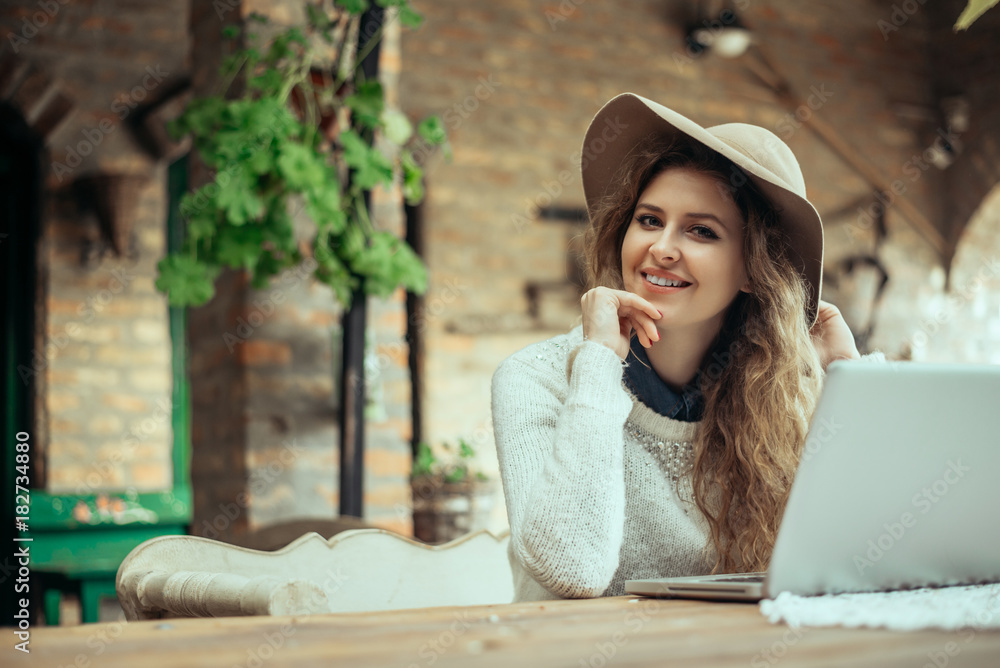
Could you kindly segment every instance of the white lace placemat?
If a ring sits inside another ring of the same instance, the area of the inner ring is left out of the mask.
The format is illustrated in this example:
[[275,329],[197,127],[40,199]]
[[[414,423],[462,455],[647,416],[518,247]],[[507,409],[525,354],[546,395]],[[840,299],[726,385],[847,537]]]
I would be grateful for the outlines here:
[[783,622],[792,627],[833,626],[882,628],[903,631],[937,628],[947,630],[1000,628],[1000,584],[944,587],[875,593],[860,593],[813,596],[799,596],[784,592],[773,598],[760,601],[760,610],[773,623]]

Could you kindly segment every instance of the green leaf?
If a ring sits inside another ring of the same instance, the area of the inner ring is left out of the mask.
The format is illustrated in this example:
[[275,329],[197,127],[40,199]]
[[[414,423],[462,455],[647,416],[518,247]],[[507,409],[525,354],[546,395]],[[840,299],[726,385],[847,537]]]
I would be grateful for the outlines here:
[[359,135],[353,130],[345,130],[340,136],[344,160],[354,171],[352,178],[354,184],[363,190],[367,190],[379,184],[390,186],[393,174],[392,165],[388,158],[376,149],[369,147]]
[[335,0],[335,5],[341,7],[353,15],[358,15],[365,11],[369,5],[368,0]]
[[426,266],[421,259],[410,246],[401,240],[397,240],[397,245],[392,264],[394,284],[392,288],[387,290],[386,295],[390,294],[396,287],[401,286],[409,292],[422,295],[427,291],[429,278]]
[[303,46],[308,46],[308,40],[299,27],[292,27],[287,31],[286,35],[289,41],[297,43]]
[[996,5],[1000,0],[968,0],[967,5],[958,18],[953,28],[955,32],[962,30],[967,30],[972,24],[976,20],[989,9]]
[[321,28],[325,26],[328,22],[326,15],[316,6],[311,4],[307,4],[306,7],[309,23],[314,26]]
[[339,234],[344,230],[347,222],[346,215],[340,207],[341,202],[338,190],[335,184],[331,186],[320,188],[309,191],[306,196],[306,209],[308,214],[320,229],[328,229],[330,233]]
[[381,121],[384,128],[385,136],[392,142],[397,145],[401,146],[405,144],[413,134],[413,127],[406,115],[399,110],[391,109],[385,109],[382,114]]
[[216,230],[218,217],[214,199],[208,194],[214,190],[206,186],[197,191],[184,195],[179,203],[180,213],[186,223],[185,234],[188,238],[195,242],[201,239],[213,236]]
[[251,174],[259,176],[271,173],[275,166],[274,156],[269,145],[259,147],[251,151],[248,157],[243,160],[243,164]]
[[427,476],[432,474],[436,459],[427,442],[420,442],[417,447],[417,453],[414,459],[411,477]]
[[172,254],[162,259],[158,264],[159,275],[155,283],[157,289],[167,294],[169,305],[178,307],[202,305],[210,300],[215,292],[213,282],[217,273],[216,269],[187,256]]
[[294,190],[300,190],[322,186],[325,173],[323,162],[313,149],[294,142],[284,142],[281,147],[276,163],[280,173],[286,180],[289,187]]
[[416,29],[423,23],[423,16],[408,6],[401,6],[399,12],[399,18],[402,25],[409,28]]
[[217,126],[227,104],[221,97],[210,97],[191,101],[181,115],[170,125],[176,132],[178,138],[189,133],[202,136],[210,136]]
[[376,128],[381,126],[381,117],[384,107],[384,98],[381,84],[376,79],[359,84],[355,92],[344,99],[344,104],[353,111],[353,117],[364,126],[370,128]]
[[282,88],[284,83],[284,78],[281,72],[276,69],[270,68],[263,70],[260,74],[248,78],[247,87],[251,90],[259,92],[263,96],[274,96],[278,95]]
[[234,268],[241,268],[250,269],[256,264],[262,252],[263,232],[258,226],[246,226],[239,228],[227,225],[220,229],[214,242],[215,255],[219,263]]
[[289,134],[296,134],[297,124],[280,102],[270,98],[262,98],[257,100],[249,101],[239,106],[237,116],[234,108],[234,128],[244,136],[260,136],[283,137]]
[[222,32],[222,36],[227,39],[235,39],[240,35],[241,29],[238,25],[228,25],[223,28]]
[[420,136],[431,145],[442,145],[447,139],[447,134],[442,121],[438,116],[429,116],[419,123],[417,132]]
[[401,164],[403,172],[403,194],[408,204],[415,205],[423,200],[425,193],[423,181],[423,171],[413,157],[411,151],[403,150],[401,157]]
[[228,223],[235,226],[239,226],[258,218],[264,211],[263,201],[254,186],[254,178],[240,167],[232,170],[229,183],[224,186],[220,185],[216,201],[218,208],[222,210]]
[[287,209],[287,199],[284,195],[274,196],[271,203],[266,206],[266,214],[262,221],[261,226],[263,245],[283,262],[292,262],[291,258],[298,256],[299,252],[292,218]]
[[350,305],[352,293],[357,284],[357,280],[348,270],[341,260],[331,249],[329,245],[329,236],[322,232],[314,239],[313,248],[314,258],[318,265],[314,275],[320,281],[331,287],[338,302],[346,308]]
[[304,126],[295,118],[290,110],[277,100],[263,98],[257,102],[257,109],[249,117],[246,132],[249,142],[246,150],[254,150],[252,147],[270,145],[274,140],[285,141],[297,141],[306,134]]
[[217,189],[209,188],[208,184],[198,190],[184,195],[179,204],[179,211],[182,217],[188,219],[196,218],[208,209],[215,210],[214,199],[210,193]]
[[467,476],[467,468],[463,466],[459,466],[452,469],[444,475],[443,480],[447,483],[455,483],[462,482]]
[[268,287],[271,278],[284,268],[287,263],[283,261],[270,251],[266,251],[261,252],[252,270],[253,272],[252,287],[255,289],[264,289]]
[[354,252],[351,262],[351,268],[354,273],[365,277],[365,289],[368,294],[379,297],[389,297],[400,285],[412,292],[421,293],[426,292],[427,282],[427,273],[426,268],[420,259],[406,243],[387,232],[376,232],[371,237],[366,247]]
[[[206,140],[214,145],[209,156],[213,159],[216,167],[224,164],[238,162],[242,156],[245,149],[246,139],[246,133],[241,129],[226,128],[215,131],[213,138]],[[210,145],[203,144],[207,150]]]
[[333,38],[332,31],[337,25],[337,19],[332,18],[326,10],[322,6],[322,2],[315,5],[311,4],[306,4],[308,15],[308,21],[310,25],[321,33],[321,35],[327,43],[333,43]]
[[464,439],[459,439],[459,456],[466,459],[474,457],[475,453],[473,449]]

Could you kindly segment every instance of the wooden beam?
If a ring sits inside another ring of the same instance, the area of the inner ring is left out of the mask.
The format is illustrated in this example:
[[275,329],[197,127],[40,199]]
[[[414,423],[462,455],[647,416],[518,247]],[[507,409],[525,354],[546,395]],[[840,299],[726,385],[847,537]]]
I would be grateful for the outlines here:
[[[897,206],[903,216],[912,226],[937,252],[947,265],[951,252],[949,245],[939,230],[913,203],[902,195],[894,193],[890,182],[850,144],[842,138],[834,127],[814,113],[803,125],[808,128],[872,186],[874,190],[893,194],[892,206]],[[794,112],[801,103],[800,98],[795,94],[789,81],[782,75],[762,48],[758,45],[754,49],[760,61],[755,61],[752,56],[747,59],[747,65],[754,74],[771,89],[777,98],[787,109]]]

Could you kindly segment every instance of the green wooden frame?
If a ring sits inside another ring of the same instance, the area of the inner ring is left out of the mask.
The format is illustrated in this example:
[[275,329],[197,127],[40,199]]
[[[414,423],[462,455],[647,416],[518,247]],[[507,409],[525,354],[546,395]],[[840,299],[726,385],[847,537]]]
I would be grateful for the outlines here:
[[[52,575],[52,586],[59,588],[68,583],[79,584],[83,622],[97,622],[99,598],[113,594],[117,569],[129,552],[141,543],[157,536],[186,534],[193,510],[190,468],[190,394],[187,370],[186,309],[171,307],[169,313],[172,360],[172,448],[173,484],[170,490],[136,493],[108,491],[90,494],[50,494],[37,489],[31,492],[29,532],[25,535],[31,537],[32,571]],[[179,214],[179,200],[187,190],[187,155],[168,166],[167,246],[170,251],[179,248],[184,236],[183,223]],[[51,591],[44,596],[47,623],[58,623],[58,595]],[[9,372],[5,381],[8,388],[16,388],[15,374]],[[6,443],[6,456],[13,460],[13,443]],[[26,408],[8,405],[6,413]]]

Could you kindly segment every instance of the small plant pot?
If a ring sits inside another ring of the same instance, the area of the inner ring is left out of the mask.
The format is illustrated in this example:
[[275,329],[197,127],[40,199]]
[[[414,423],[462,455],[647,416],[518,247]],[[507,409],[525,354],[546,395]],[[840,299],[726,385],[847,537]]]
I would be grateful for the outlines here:
[[413,514],[414,536],[423,542],[437,544],[450,541],[477,530],[487,528],[495,502],[496,482],[491,480],[484,481],[474,480],[452,483],[446,482],[439,476],[421,476],[411,480],[413,500]]

